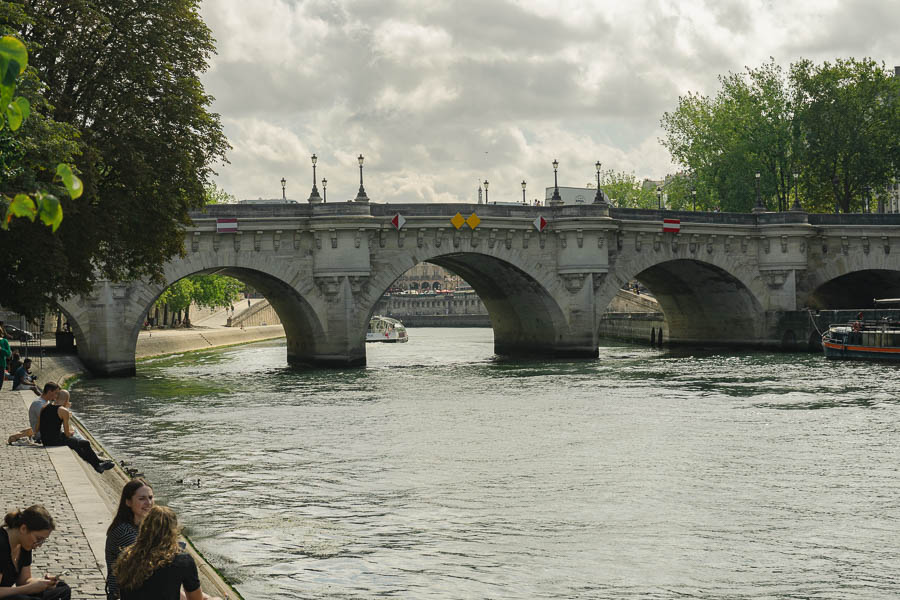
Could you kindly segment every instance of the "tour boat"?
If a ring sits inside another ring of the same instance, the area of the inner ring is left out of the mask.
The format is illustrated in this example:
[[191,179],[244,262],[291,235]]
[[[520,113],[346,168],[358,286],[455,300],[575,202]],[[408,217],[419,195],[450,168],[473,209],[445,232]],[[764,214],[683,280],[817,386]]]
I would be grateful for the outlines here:
[[[886,317],[879,319],[865,320],[860,312],[860,319],[848,323],[831,325],[822,338],[823,350],[826,358],[835,359],[878,360],[900,361],[900,322]],[[875,299],[876,306],[900,304],[900,298],[896,299]]]
[[404,343],[408,341],[407,332],[403,324],[398,320],[387,317],[377,315],[371,317],[366,337],[366,342],[383,342]]

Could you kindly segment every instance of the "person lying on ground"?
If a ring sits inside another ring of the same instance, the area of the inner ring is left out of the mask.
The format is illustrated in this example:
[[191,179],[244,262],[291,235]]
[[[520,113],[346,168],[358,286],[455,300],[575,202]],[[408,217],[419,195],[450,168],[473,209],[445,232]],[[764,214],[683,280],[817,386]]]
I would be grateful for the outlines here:
[[0,527],[0,571],[3,575],[0,579],[0,598],[11,600],[71,600],[71,588],[57,576],[46,575],[41,579],[31,577],[32,551],[41,546],[47,539],[55,528],[52,517],[42,505],[33,505],[25,509],[10,512],[5,516],[4,523],[5,527]]
[[208,597],[201,590],[197,567],[191,555],[183,551],[178,542],[180,531],[175,513],[170,508],[157,505],[152,507],[141,524],[136,542],[122,552],[114,567],[114,574],[118,581],[122,600],[180,600],[183,585],[186,600],[203,600]]
[[40,412],[37,425],[37,430],[40,434],[42,443],[45,447],[62,446],[67,446],[76,452],[83,460],[88,462],[99,474],[114,467],[114,462],[107,460],[102,462],[86,439],[77,439],[74,435],[70,421],[71,413],[70,407],[71,405],[69,393],[58,394],[54,402],[47,404]]
[[[29,419],[30,427],[14,434],[10,435],[8,439],[8,444],[12,444],[18,440],[25,437],[32,437],[35,442],[39,442],[40,438],[37,427],[37,423],[40,412],[48,403],[53,402],[61,391],[59,385],[54,382],[48,382],[44,384],[41,396],[33,401],[29,408]],[[67,396],[69,392],[64,392]]]
[[108,573],[106,585],[107,600],[118,600],[120,596],[119,586],[114,574],[114,566],[121,552],[135,543],[137,538],[140,525],[154,504],[153,490],[145,480],[139,478],[130,480],[123,488],[117,511],[112,522],[107,531],[105,550],[105,557]]
[[14,374],[13,383],[13,391],[17,391],[30,389],[37,395],[42,395],[36,384],[37,377],[31,374],[30,369],[32,362],[31,358],[26,358]]

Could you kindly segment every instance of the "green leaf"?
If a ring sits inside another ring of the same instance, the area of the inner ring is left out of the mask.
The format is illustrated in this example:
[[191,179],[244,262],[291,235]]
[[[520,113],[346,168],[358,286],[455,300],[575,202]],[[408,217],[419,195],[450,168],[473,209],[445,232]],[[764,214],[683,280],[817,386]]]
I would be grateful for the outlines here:
[[62,221],[63,217],[63,210],[58,198],[50,194],[43,194],[39,201],[39,214],[42,222],[46,225],[52,227],[52,231],[56,232]]
[[23,121],[23,116],[20,106],[15,102],[11,102],[6,107],[6,116],[9,126],[12,131],[18,130]]
[[27,65],[27,51],[23,43],[13,36],[3,36],[0,40],[0,54],[8,63],[7,71],[11,71],[15,70],[14,78],[21,74],[25,69]]
[[72,171],[70,166],[64,163],[59,163],[56,174],[60,177],[70,196],[73,199],[80,197],[83,191],[83,186],[81,181]]
[[33,221],[37,213],[34,201],[28,196],[24,194],[17,194],[7,207],[7,211],[2,224],[2,228],[6,231],[13,217],[26,217]]
[[15,99],[14,102],[18,107],[22,114],[23,121],[29,117],[30,113],[30,105],[29,101],[25,98],[20,96]]

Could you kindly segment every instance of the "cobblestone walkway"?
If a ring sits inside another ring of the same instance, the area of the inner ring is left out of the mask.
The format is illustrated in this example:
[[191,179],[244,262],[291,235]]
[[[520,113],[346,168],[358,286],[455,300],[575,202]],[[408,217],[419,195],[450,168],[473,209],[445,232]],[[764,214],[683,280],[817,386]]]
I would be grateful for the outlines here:
[[36,503],[44,504],[55,520],[57,528],[46,543],[34,552],[32,570],[34,576],[69,571],[64,578],[73,589],[73,599],[104,599],[104,580],[100,567],[89,547],[85,533],[76,517],[74,509],[44,447],[10,446],[4,442],[10,433],[29,427],[27,414],[21,392],[0,391],[0,423],[4,424],[0,436],[0,510],[4,515],[10,510],[23,508]]

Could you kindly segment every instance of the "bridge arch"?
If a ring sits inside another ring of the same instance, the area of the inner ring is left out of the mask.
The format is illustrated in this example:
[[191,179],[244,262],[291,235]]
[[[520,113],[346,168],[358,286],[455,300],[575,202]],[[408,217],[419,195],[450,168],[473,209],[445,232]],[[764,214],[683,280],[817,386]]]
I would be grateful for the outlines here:
[[766,298],[767,291],[757,269],[744,261],[718,256],[702,256],[698,253],[684,256],[670,250],[666,252],[636,254],[631,259],[616,265],[616,277],[608,281],[598,298],[597,309],[602,313],[621,286],[634,278],[646,287],[658,301],[669,329],[669,342],[684,344],[722,345],[742,345],[753,339],[764,343],[766,335],[766,309],[762,299]]
[[[185,258],[171,261],[165,266],[162,283],[144,280],[120,284],[107,284],[97,293],[108,295],[112,298],[80,298],[60,303],[60,309],[69,318],[82,361],[94,372],[107,375],[133,374],[135,370],[135,352],[139,333],[149,310],[166,288],[184,277],[202,274],[218,274],[231,276],[249,284],[264,295],[278,315],[285,329],[288,363],[303,364],[315,353],[316,342],[324,337],[324,326],[319,315],[323,312],[312,281],[295,265],[268,260],[255,254],[244,253],[239,255],[223,256],[216,253],[194,253]],[[108,316],[104,323],[92,318],[94,303],[110,303],[116,306],[117,314]]]
[[516,356],[540,355],[545,356],[557,356],[597,354],[596,336],[589,330],[580,333],[582,339],[573,344],[569,333],[572,328],[559,296],[558,283],[546,269],[535,271],[528,265],[518,261],[512,255],[468,250],[437,252],[423,249],[380,265],[380,269],[373,273],[368,294],[361,308],[367,320],[358,327],[362,337],[377,302],[399,277],[416,265],[425,262],[440,266],[462,277],[474,290],[483,302],[489,314],[494,334],[494,345],[496,354]]
[[861,268],[854,271],[832,263],[829,267],[819,269],[815,274],[809,277],[808,292],[800,297],[800,303],[814,310],[827,309],[861,309],[873,307],[873,298],[893,298],[900,297],[900,268]]

